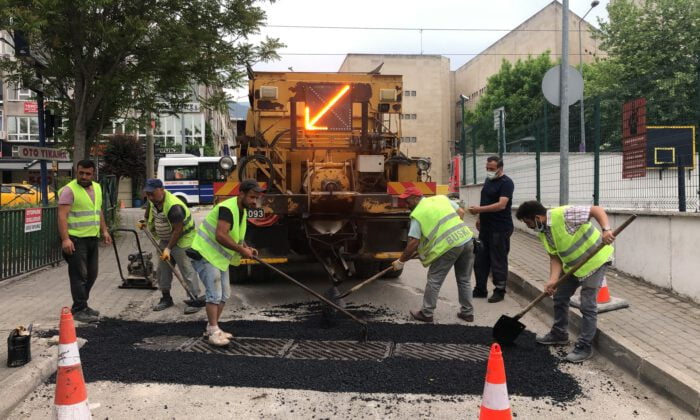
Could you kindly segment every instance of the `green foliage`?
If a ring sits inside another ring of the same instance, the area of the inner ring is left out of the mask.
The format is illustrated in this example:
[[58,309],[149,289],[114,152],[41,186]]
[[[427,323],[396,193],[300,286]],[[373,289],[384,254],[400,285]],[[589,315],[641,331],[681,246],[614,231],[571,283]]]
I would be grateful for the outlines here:
[[536,57],[529,57],[524,60],[519,60],[514,64],[504,60],[498,73],[492,76],[488,80],[485,93],[479,101],[475,109],[466,111],[466,122],[476,130],[477,145],[482,145],[485,151],[496,151],[498,147],[497,138],[498,134],[493,128],[493,110],[504,105],[506,114],[506,127],[518,127],[526,125],[541,116],[544,98],[541,92],[541,82],[544,75],[553,65],[548,51]]
[[[603,118],[619,117],[621,104],[632,99],[643,97],[647,99],[647,123],[651,125],[674,124],[700,124],[700,3],[696,0],[647,0],[640,6],[629,0],[617,0],[608,6],[609,22],[600,22],[600,48],[608,53],[608,57],[584,68],[586,95],[600,97]],[[606,125],[620,124],[618,120],[605,122]]]
[[115,175],[117,178],[117,183],[123,177],[129,177],[137,181],[144,179],[146,174],[145,161],[144,162],[145,151],[143,146],[134,136],[116,135],[110,139],[105,150],[105,154],[101,170],[103,174]]
[[[43,89],[48,97],[55,99],[69,121],[67,138],[72,139],[73,161],[84,158],[104,126],[117,117],[127,115],[127,110],[134,109],[144,115],[159,113],[164,101],[176,111],[193,97],[192,84],[229,88],[239,87],[244,79],[248,65],[277,58],[275,50],[283,46],[278,40],[268,38],[255,46],[247,39],[258,32],[266,17],[257,0],[168,0],[53,0],[28,2],[24,0],[0,0],[0,29],[23,31],[28,38],[33,55],[42,63]],[[0,62],[0,70],[8,73],[13,81],[22,81],[25,86],[38,88],[33,67],[25,61],[3,58]],[[221,92],[202,103],[208,107],[222,107],[226,97]]]

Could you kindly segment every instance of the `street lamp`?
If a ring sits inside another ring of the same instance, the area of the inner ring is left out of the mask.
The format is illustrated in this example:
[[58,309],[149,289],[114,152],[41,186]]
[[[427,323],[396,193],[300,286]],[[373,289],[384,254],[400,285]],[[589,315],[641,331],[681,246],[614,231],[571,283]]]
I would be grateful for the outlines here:
[[[585,19],[585,18],[592,10],[594,8],[599,5],[599,1],[597,0],[592,1],[589,9],[583,16],[580,20],[578,25],[579,43],[579,64],[582,77],[583,79],[582,47],[581,24]],[[579,152],[585,152],[585,133],[584,98],[585,94],[582,94],[580,105],[580,131],[581,129]]]

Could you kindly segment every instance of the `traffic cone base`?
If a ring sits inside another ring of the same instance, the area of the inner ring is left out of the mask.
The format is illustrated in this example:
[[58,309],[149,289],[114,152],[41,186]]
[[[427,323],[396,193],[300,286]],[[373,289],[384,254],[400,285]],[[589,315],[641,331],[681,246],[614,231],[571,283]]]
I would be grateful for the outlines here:
[[[629,303],[625,299],[613,297],[610,294],[606,278],[604,275],[602,284],[597,296],[597,313],[602,313],[615,310],[629,307]],[[572,296],[570,302],[571,306],[580,309],[581,306],[580,301],[580,295],[578,294]]]

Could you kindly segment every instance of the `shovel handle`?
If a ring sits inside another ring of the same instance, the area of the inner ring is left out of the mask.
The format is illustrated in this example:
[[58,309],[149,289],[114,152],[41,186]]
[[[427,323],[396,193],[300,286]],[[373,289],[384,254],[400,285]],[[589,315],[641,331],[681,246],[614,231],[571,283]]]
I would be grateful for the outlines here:
[[[189,289],[185,281],[180,274],[180,273],[175,270],[175,267],[170,260],[164,260],[170,268],[172,273],[178,280],[184,289],[189,298],[193,301],[197,301],[198,299]],[[155,238],[151,234],[147,229],[142,229],[148,239],[152,242],[153,245],[160,254],[163,252]]]
[[359,283],[337,297],[337,299],[341,299],[346,297],[351,294],[360,289],[366,285],[374,281],[383,276],[394,269],[391,265],[373,276]]
[[272,265],[264,261],[253,254],[252,259],[271,270],[272,270],[316,297],[325,303],[331,306],[337,310],[343,313],[347,316],[363,326],[366,327],[367,323],[333,302],[319,293],[308,287],[290,276]]
[[[554,286],[555,290],[560,284],[568,279],[602,249],[606,244],[601,242],[589,255],[577,264],[570,270],[563,275],[555,282]],[[516,320],[521,318],[524,315],[548,295],[544,290],[541,294],[536,297],[536,298],[514,317]],[[613,233],[616,237],[638,217],[633,214],[621,225],[615,229]]]

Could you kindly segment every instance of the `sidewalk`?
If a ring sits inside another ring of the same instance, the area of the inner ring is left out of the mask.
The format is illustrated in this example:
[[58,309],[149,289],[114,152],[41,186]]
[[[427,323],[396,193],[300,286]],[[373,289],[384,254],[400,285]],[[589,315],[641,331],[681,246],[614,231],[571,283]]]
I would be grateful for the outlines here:
[[[34,324],[34,331],[57,329],[61,308],[72,304],[66,263],[62,262],[58,267],[41,269],[25,276],[0,282],[0,305],[3,315],[0,319],[0,336],[3,340],[0,350],[0,386],[6,381],[13,386],[12,395],[0,401],[0,419],[8,405],[21,401],[25,396],[20,393],[29,392],[55,370],[56,347],[47,348],[46,340],[32,339],[32,363],[19,368],[8,368],[5,362],[7,358],[6,338],[11,330],[20,325]],[[150,290],[128,289],[119,289],[118,286],[122,283],[116,263],[112,246],[105,246],[101,243],[99,251],[99,274],[90,296],[90,306],[100,311],[102,316],[111,317],[130,318],[129,314],[144,304],[148,299],[153,300],[156,292]],[[123,269],[126,276],[127,255],[137,249],[132,233],[122,232],[117,242]],[[142,209],[122,209],[121,214],[122,226],[129,228],[144,214]],[[153,246],[142,239],[141,245],[143,250],[152,251]],[[19,397],[18,401],[11,402],[11,397]],[[154,251],[153,261],[157,263],[157,256]],[[17,388],[30,388],[25,391]],[[10,390],[1,388],[5,392]]]
[[[609,288],[612,296],[626,299],[631,304],[628,308],[600,314],[598,318],[598,332],[595,345],[598,352],[642,381],[647,383],[696,415],[700,415],[700,305],[669,292],[655,287],[614,270],[609,270],[607,276]],[[529,299],[536,297],[542,290],[549,273],[549,259],[538,239],[534,236],[516,229],[511,239],[509,288]],[[580,320],[580,314],[577,309],[571,309],[572,329],[577,332]],[[539,306],[552,315],[552,299],[546,298]]]

